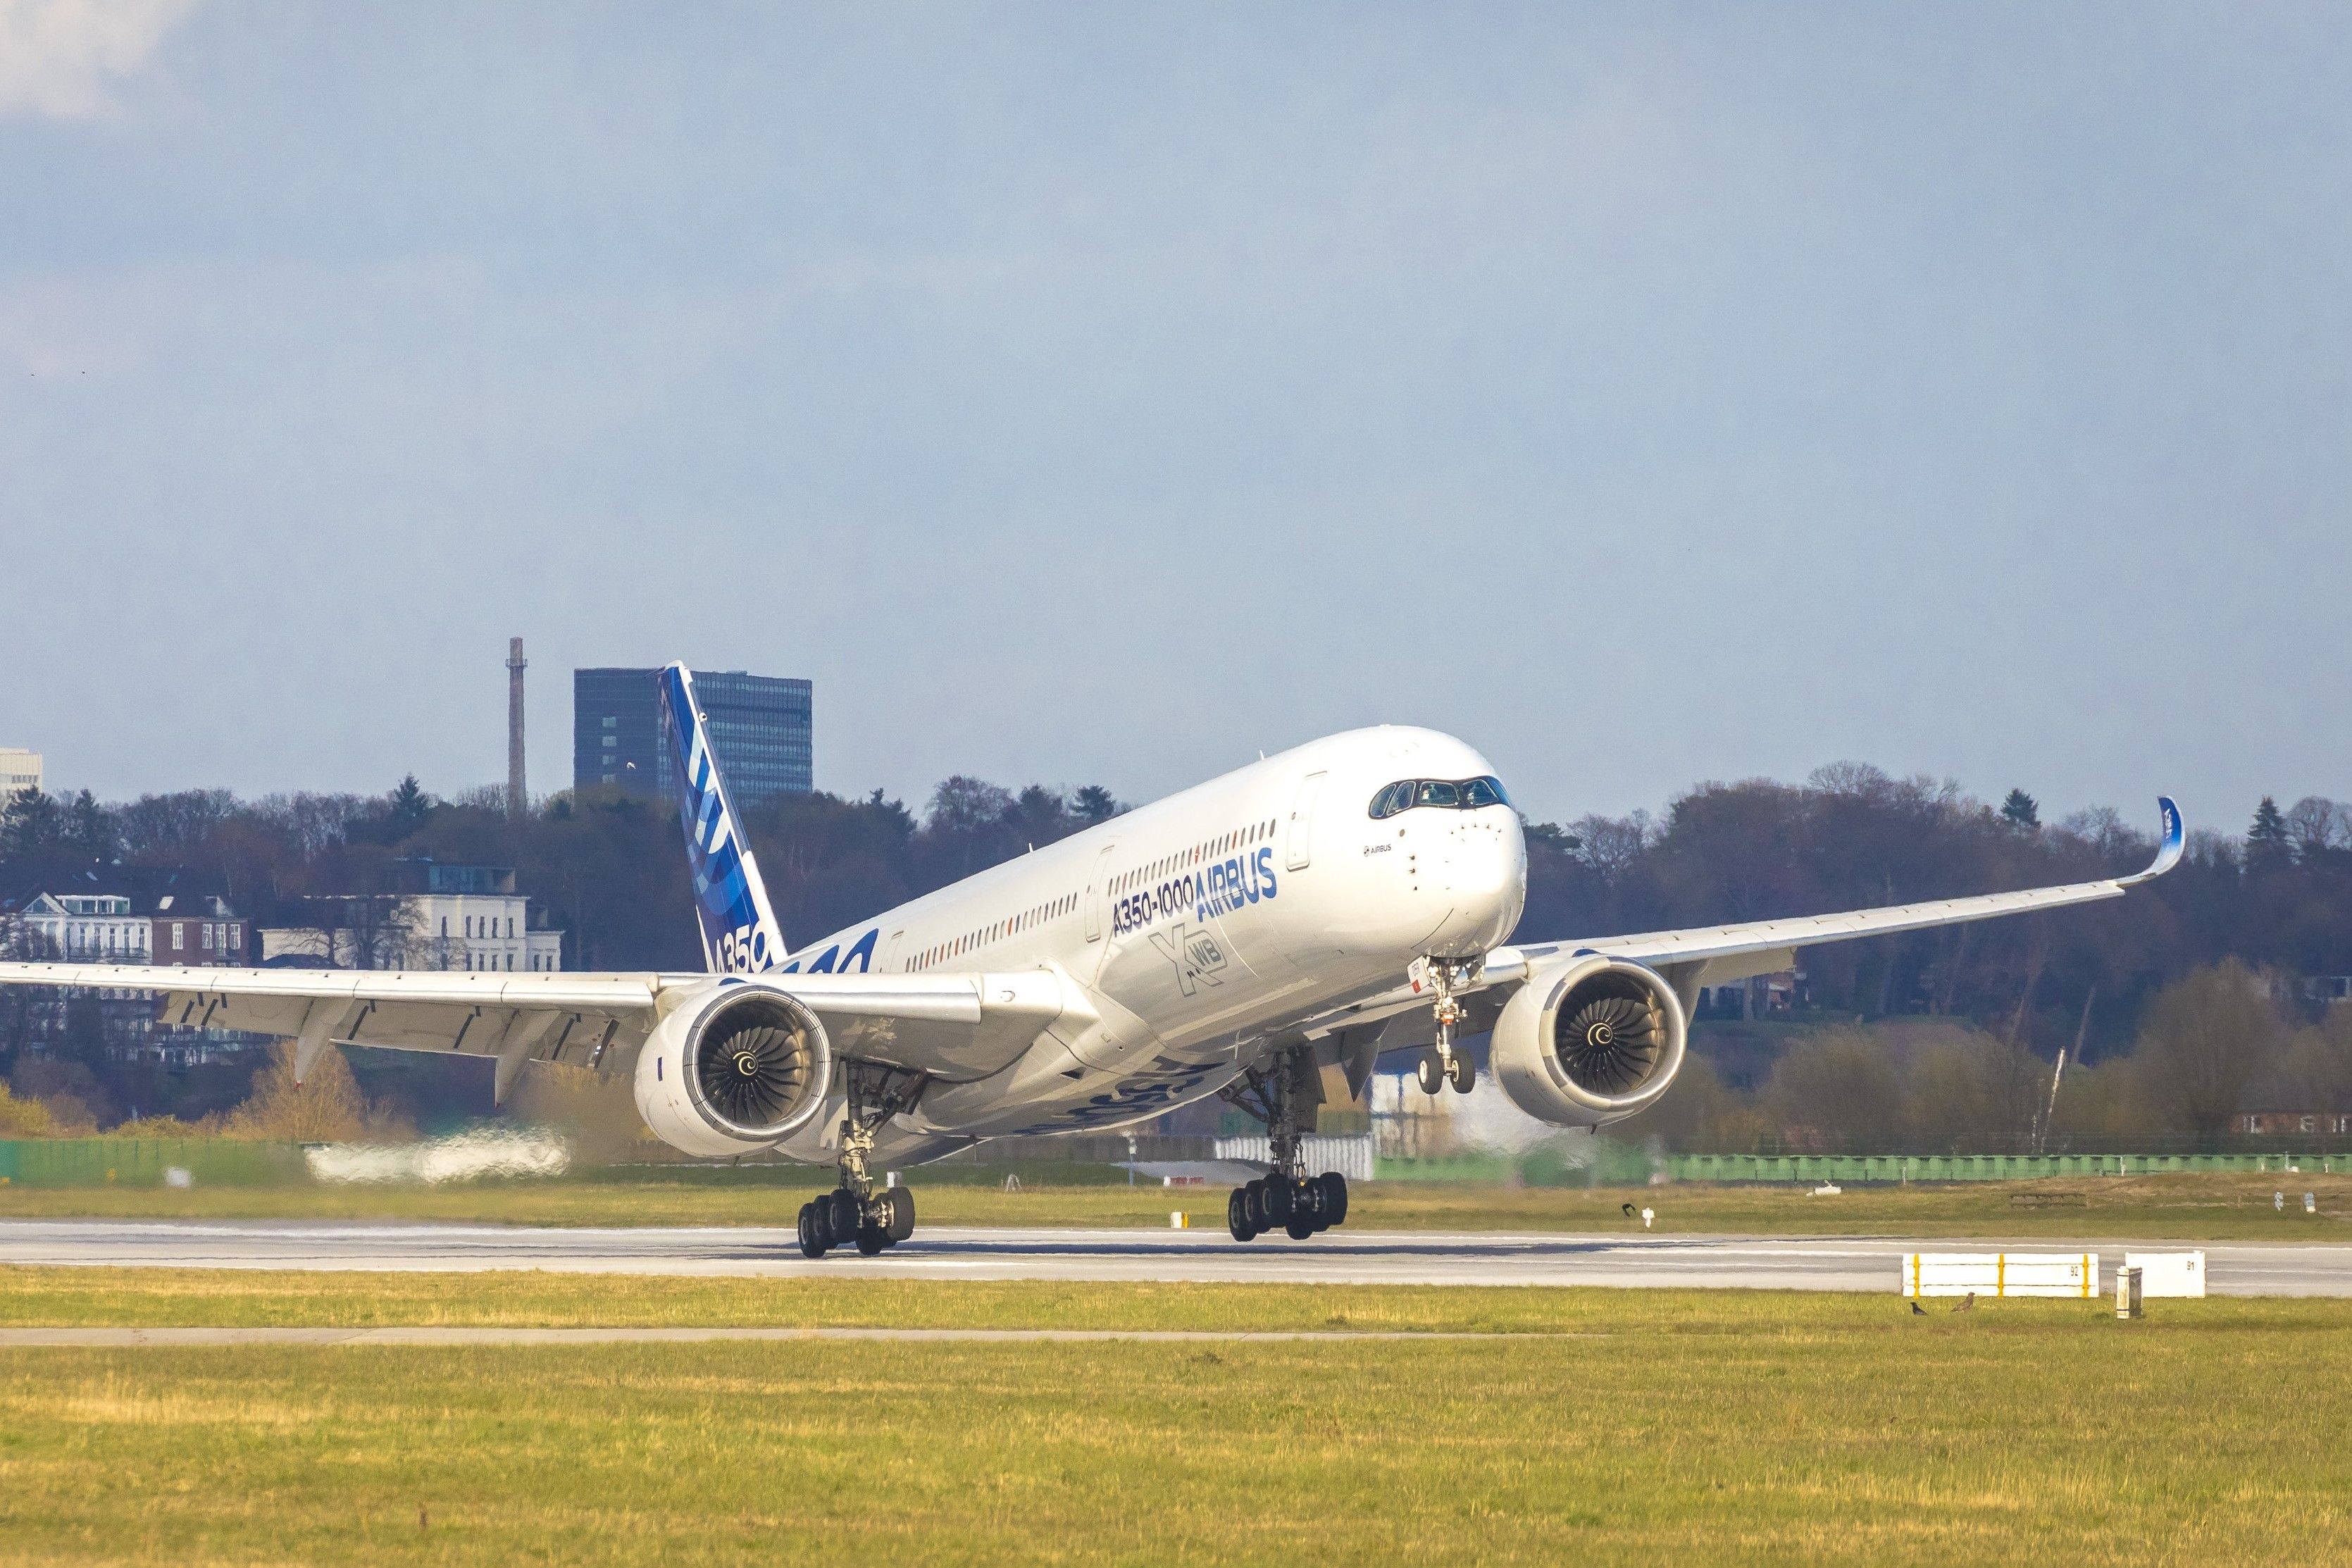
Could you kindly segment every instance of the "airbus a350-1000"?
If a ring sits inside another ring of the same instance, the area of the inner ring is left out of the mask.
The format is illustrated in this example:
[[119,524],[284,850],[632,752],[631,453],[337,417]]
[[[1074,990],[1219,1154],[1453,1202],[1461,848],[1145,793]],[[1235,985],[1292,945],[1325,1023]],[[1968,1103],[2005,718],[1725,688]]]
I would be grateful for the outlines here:
[[1519,1109],[1560,1127],[1598,1128],[1633,1114],[1667,1093],[1685,1058],[1689,1014],[1699,987],[1790,967],[1799,948],[2113,898],[2171,868],[2182,851],[2181,816],[2164,798],[2160,850],[2147,870],[2120,879],[1905,906],[1696,929],[1509,943],[1525,902],[1522,822],[1489,763],[1464,742],[1423,728],[1354,730],[1286,751],[1098,825],[798,949],[787,948],[718,769],[688,670],[674,664],[658,676],[707,962],[705,973],[491,973],[0,965],[0,982],[159,990],[168,1022],[291,1036],[299,1075],[331,1044],[488,1055],[499,1099],[532,1059],[629,1073],[650,1131],[688,1155],[725,1158],[770,1150],[837,1169],[837,1186],[801,1209],[798,1237],[812,1258],[841,1246],[872,1255],[913,1233],[913,1194],[874,1178],[995,1136],[1116,1128],[1210,1096],[1223,1096],[1267,1122],[1273,1170],[1230,1194],[1227,1220],[1237,1241],[1278,1228],[1303,1239],[1344,1219],[1349,1194],[1340,1174],[1305,1171],[1300,1155],[1330,1068],[1359,1095],[1381,1054],[1418,1050],[1421,1088],[1468,1089],[1474,1069],[1458,1039],[1487,1032],[1490,1069]]

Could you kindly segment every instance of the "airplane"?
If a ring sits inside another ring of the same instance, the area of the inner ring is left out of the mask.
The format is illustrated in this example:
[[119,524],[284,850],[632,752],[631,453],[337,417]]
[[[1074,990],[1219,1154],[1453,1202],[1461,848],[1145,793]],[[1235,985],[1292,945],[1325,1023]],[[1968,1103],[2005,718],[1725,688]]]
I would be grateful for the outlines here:
[[698,973],[181,969],[64,963],[0,963],[0,983],[156,990],[165,1022],[292,1037],[298,1079],[330,1044],[490,1056],[498,1101],[533,1059],[629,1074],[645,1124],[667,1145],[701,1158],[771,1152],[836,1170],[835,1188],[800,1208],[796,1237],[810,1258],[846,1247],[870,1258],[914,1234],[911,1189],[876,1183],[877,1168],[917,1165],[994,1137],[1115,1129],[1217,1095],[1266,1123],[1273,1170],[1228,1194],[1227,1230],[1240,1243],[1278,1228],[1300,1241],[1344,1221],[1349,1198],[1340,1173],[1307,1173],[1301,1154],[1330,1068],[1358,1097],[1383,1053],[1416,1049],[1422,1089],[1469,1091],[1475,1073],[1462,1038],[1486,1032],[1491,1072],[1520,1110],[1552,1125],[1596,1129],[1633,1115],[1667,1093],[1684,1060],[1698,988],[1791,967],[1798,949],[2116,898],[2179,863],[2185,828],[2174,800],[2160,796],[2160,847],[2147,869],[2119,879],[1885,908],[1643,933],[1510,942],[1526,899],[1523,822],[1488,761],[1465,742],[1430,729],[1381,725],[1313,741],[1133,810],[796,949],[788,947],[730,798],[687,668],[671,663],[656,677],[707,967]]

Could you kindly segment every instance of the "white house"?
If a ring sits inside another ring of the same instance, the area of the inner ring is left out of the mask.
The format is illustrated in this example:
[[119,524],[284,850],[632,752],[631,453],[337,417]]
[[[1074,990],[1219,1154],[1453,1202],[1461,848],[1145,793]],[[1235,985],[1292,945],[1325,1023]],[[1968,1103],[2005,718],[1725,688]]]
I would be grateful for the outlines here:
[[533,924],[530,898],[516,891],[514,873],[508,868],[444,865],[412,859],[396,867],[398,890],[370,894],[338,895],[305,900],[316,919],[302,925],[263,929],[262,960],[307,960],[333,967],[554,973],[562,968],[562,932]]

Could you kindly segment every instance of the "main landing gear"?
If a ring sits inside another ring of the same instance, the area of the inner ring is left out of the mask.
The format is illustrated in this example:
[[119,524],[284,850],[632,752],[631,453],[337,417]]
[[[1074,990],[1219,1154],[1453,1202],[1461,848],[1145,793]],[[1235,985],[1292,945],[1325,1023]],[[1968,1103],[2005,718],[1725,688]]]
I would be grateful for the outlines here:
[[854,1247],[861,1256],[871,1257],[912,1236],[916,1220],[913,1194],[903,1186],[877,1189],[870,1174],[869,1161],[877,1131],[908,1101],[906,1095],[892,1089],[888,1076],[853,1067],[847,1080],[847,1100],[840,1135],[839,1187],[801,1206],[796,1235],[804,1257],[819,1259],[834,1247]]
[[805,1257],[818,1258],[835,1247],[854,1246],[861,1256],[874,1256],[913,1235],[915,1208],[911,1193],[906,1188],[889,1188],[863,1198],[845,1186],[801,1205],[797,1224],[798,1242]]
[[1233,1191],[1229,1197],[1227,1215],[1230,1234],[1238,1241],[1248,1241],[1272,1229],[1281,1228],[1293,1239],[1303,1240],[1343,1222],[1348,1209],[1348,1186],[1343,1173],[1328,1171],[1314,1178],[1272,1173]]
[[1311,1047],[1300,1047],[1283,1053],[1268,1070],[1246,1069],[1241,1082],[1222,1091],[1224,1099],[1267,1124],[1274,1171],[1234,1191],[1228,1198],[1228,1229],[1235,1240],[1245,1242],[1277,1227],[1301,1241],[1343,1222],[1349,1206],[1345,1176],[1336,1171],[1307,1178],[1303,1173],[1302,1142],[1322,1096]]
[[1415,961],[1407,973],[1415,990],[1433,990],[1436,1029],[1433,1050],[1416,1063],[1416,1079],[1423,1093],[1433,1096],[1448,1084],[1458,1093],[1468,1094],[1475,1085],[1475,1068],[1467,1056],[1457,1050],[1454,1034],[1465,1013],[1456,990],[1477,983],[1484,961],[1425,957]]

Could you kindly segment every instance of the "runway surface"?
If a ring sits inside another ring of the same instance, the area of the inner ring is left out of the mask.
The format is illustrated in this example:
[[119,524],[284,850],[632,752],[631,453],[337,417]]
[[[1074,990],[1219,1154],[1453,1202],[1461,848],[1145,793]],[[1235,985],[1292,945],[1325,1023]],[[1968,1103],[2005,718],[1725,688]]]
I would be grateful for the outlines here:
[[1270,1237],[1238,1245],[1219,1230],[929,1228],[875,1259],[840,1252],[816,1262],[802,1258],[789,1231],[745,1228],[535,1228],[384,1223],[82,1221],[0,1221],[0,1264],[296,1270],[465,1271],[520,1269],[648,1275],[822,1278],[864,1276],[968,1279],[1751,1288],[1891,1292],[1898,1288],[1900,1257],[1911,1251],[2097,1252],[2104,1286],[2126,1252],[2199,1247],[2206,1253],[2209,1290],[2228,1295],[2352,1296],[2352,1246],[2126,1241],[2114,1239],[1691,1237],[1551,1234],[1335,1231],[1302,1243]]

